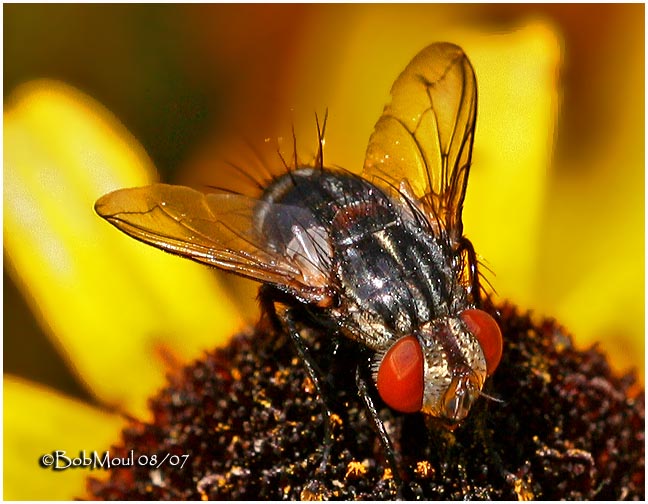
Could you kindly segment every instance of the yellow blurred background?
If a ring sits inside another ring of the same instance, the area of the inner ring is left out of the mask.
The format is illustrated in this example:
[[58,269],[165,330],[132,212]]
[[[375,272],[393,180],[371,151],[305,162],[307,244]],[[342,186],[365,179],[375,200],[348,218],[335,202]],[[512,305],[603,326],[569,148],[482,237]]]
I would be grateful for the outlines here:
[[[555,316],[585,346],[600,340],[620,371],[636,366],[643,377],[644,355],[644,5],[492,5],[158,5],[4,5],[4,100],[18,85],[35,78],[56,78],[80,89],[107,107],[140,141],[167,182],[198,181],[220,139],[234,131],[258,135],[270,130],[295,107],[320,113],[334,102],[339,109],[330,108],[329,133],[334,140],[343,137],[354,148],[343,161],[360,165],[370,131],[387,98],[388,85],[417,51],[437,40],[457,41],[471,33],[500,35],[530,24],[548,33],[560,56],[558,113],[553,149],[549,154],[532,252],[530,271],[518,272],[509,258],[528,248],[527,230],[515,221],[516,205],[523,204],[524,187],[511,186],[509,198],[477,209],[481,165],[488,164],[476,150],[466,204],[465,231],[495,274],[489,277],[500,295],[540,315]],[[4,372],[18,374],[83,397],[87,394],[58,357],[6,271],[4,275]],[[486,229],[471,229],[470,221],[483,210],[489,217]],[[488,128],[488,116],[480,108],[477,133]],[[376,86],[351,87],[362,77]],[[357,117],[349,117],[343,106],[358,108]],[[251,298],[252,286],[234,288]],[[335,117],[346,117],[343,125]]]

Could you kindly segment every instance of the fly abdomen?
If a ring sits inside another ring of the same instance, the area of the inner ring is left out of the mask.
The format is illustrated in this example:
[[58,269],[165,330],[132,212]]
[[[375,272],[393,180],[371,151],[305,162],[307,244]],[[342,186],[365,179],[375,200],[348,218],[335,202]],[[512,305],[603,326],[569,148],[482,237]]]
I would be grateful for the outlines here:
[[[444,230],[436,230],[419,218],[404,196],[392,197],[368,181],[347,173],[323,169],[304,168],[289,173],[276,180],[267,190],[256,211],[256,223],[264,239],[275,251],[288,257],[308,274],[326,280],[337,296],[337,305],[326,312],[342,333],[376,351],[380,362],[383,355],[400,356],[403,345],[399,341],[418,341],[422,348],[417,369],[436,378],[421,386],[416,400],[417,406],[433,414],[458,418],[466,411],[473,394],[464,394],[467,399],[445,399],[445,390],[481,389],[485,365],[474,337],[466,333],[457,313],[469,308],[468,296],[454,269],[454,252]],[[395,407],[402,410],[403,405],[395,401]],[[467,358],[475,354],[475,363]],[[463,396],[457,392],[452,398]]]
[[373,331],[377,347],[384,345],[387,339],[392,340],[402,335],[413,333],[426,323],[435,318],[449,315],[450,296],[462,294],[454,292],[461,288],[454,281],[453,272],[438,240],[421,229],[417,229],[405,224],[400,216],[396,216],[381,229],[373,232],[353,235],[344,229],[332,229],[332,236],[342,236],[335,243],[337,271],[344,290],[344,298],[348,304],[348,310],[355,319],[352,324]]
[[[454,279],[451,251],[444,237],[435,236],[430,228],[423,227],[402,200],[393,198],[366,180],[351,174],[323,169],[303,168],[288,173],[275,181],[266,191],[263,199],[269,211],[261,203],[257,215],[257,224],[264,239],[278,252],[303,261],[320,274],[325,270],[338,292],[342,309],[339,313],[338,322],[345,333],[375,349],[380,349],[399,335],[412,333],[434,318],[448,315],[450,300],[465,297]],[[271,211],[277,204],[291,208],[290,212]]]

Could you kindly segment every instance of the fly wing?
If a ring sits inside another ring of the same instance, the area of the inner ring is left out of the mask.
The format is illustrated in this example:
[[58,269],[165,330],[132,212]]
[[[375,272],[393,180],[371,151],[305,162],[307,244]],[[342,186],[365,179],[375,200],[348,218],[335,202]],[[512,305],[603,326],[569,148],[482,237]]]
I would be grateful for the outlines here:
[[462,210],[468,178],[476,117],[477,91],[475,75],[468,58],[458,46],[448,43],[436,43],[422,50],[409,64],[395,82],[391,90],[392,101],[385,108],[369,141],[363,175],[376,183],[400,188],[403,181],[407,182],[428,214],[441,223],[456,242],[462,234]]
[[[288,288],[299,297],[308,301],[318,302],[325,293],[328,278],[326,270],[326,248],[320,235],[309,234],[307,226],[312,222],[312,216],[306,208],[274,204],[241,195],[226,193],[206,194],[187,187],[163,184],[155,184],[147,187],[117,190],[102,197],[95,204],[96,212],[123,232],[141,241],[172,253],[256,280]],[[285,230],[260,229],[255,219],[259,214],[272,214],[275,219],[292,223],[299,240],[299,248],[290,242],[296,237]],[[269,241],[264,233],[272,235],[273,243]],[[302,254],[301,250],[311,250],[310,255]]]

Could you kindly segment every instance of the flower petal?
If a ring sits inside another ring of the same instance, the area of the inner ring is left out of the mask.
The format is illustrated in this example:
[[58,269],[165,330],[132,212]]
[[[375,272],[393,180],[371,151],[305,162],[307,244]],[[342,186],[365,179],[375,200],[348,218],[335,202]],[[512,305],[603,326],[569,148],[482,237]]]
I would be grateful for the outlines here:
[[[43,456],[59,451],[66,451],[65,455],[71,458],[78,457],[81,450],[103,454],[117,438],[126,421],[122,417],[99,410],[32,383],[25,382],[9,375],[4,375],[4,500],[44,500],[69,499],[85,496],[85,479],[90,473],[89,469],[72,468],[55,472],[51,467],[43,467],[40,462]],[[101,474],[94,471],[93,475],[101,478]]]
[[45,329],[56,341],[78,374],[101,399],[128,409],[131,413],[142,414],[145,409],[145,397],[164,383],[164,363],[153,355],[158,350],[169,350],[179,358],[193,357],[200,348],[215,345],[233,333],[241,324],[238,312],[206,268],[160,252],[124,236],[97,216],[92,209],[96,199],[115,188],[149,184],[156,178],[150,161],[137,143],[106,110],[76,90],[53,81],[39,81],[24,86],[14,93],[6,106],[4,129],[4,243],[9,270]]
[[557,77],[561,58],[561,51],[557,37],[549,28],[541,24],[531,24],[509,34],[488,37],[489,43],[469,45],[467,49],[473,54],[480,87],[480,108],[474,150],[472,178],[466,201],[466,231],[487,266],[496,272],[496,278],[489,277],[501,297],[512,299],[521,306],[534,306],[537,297],[534,287],[536,265],[539,259],[540,226],[545,195],[547,188],[547,171],[550,166],[559,101]]

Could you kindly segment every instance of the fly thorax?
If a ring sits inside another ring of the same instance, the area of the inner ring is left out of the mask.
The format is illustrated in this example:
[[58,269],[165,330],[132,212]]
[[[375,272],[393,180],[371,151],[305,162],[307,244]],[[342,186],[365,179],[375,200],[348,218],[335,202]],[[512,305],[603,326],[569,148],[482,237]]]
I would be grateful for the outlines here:
[[466,416],[472,404],[480,394],[487,375],[486,362],[482,349],[475,337],[469,332],[461,318],[444,317],[427,324],[421,329],[419,338],[424,356],[424,392],[422,410],[426,414],[443,419],[451,423],[459,422]]

